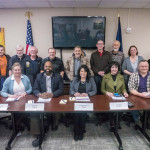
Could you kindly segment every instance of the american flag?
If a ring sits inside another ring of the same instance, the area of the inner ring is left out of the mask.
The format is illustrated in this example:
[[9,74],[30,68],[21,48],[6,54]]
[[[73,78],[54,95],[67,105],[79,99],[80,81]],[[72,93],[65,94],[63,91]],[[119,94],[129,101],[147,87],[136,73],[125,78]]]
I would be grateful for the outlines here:
[[26,54],[30,55],[29,54],[29,50],[30,46],[33,46],[34,45],[33,41],[32,32],[31,24],[30,20],[27,20],[27,33],[26,46]]

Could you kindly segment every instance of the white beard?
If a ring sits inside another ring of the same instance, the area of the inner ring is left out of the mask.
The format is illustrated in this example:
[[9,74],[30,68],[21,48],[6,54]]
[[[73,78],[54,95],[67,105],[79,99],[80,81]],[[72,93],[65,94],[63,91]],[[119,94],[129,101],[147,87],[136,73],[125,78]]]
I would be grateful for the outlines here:
[[114,49],[115,52],[119,50],[118,49]]

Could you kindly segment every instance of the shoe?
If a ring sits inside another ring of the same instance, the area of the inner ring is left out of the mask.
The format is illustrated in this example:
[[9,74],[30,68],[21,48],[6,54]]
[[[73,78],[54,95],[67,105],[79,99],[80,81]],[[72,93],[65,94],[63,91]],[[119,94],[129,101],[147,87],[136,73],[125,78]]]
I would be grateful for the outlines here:
[[79,140],[79,138],[77,134],[74,135],[74,140],[77,141]]
[[51,129],[52,131],[56,131],[58,129],[58,125],[54,124],[52,124]]
[[78,138],[79,140],[83,140],[84,134],[82,133],[80,133]]
[[118,122],[118,129],[122,129],[122,128],[120,124],[120,122]]
[[39,145],[40,139],[39,135],[32,143],[33,148],[34,147],[38,147]]
[[140,125],[140,121],[139,121],[135,122],[135,124],[134,129],[137,130],[138,130],[138,129]]

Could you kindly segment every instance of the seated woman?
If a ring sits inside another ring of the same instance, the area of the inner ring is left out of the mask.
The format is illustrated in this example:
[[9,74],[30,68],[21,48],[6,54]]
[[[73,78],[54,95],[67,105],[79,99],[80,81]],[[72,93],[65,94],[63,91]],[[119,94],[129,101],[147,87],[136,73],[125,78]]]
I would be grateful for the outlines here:
[[[90,78],[90,73],[89,69],[86,65],[82,65],[79,69],[78,71],[78,75],[72,82],[70,88],[70,94],[75,96],[76,97],[92,96],[96,94],[97,92],[96,85],[93,78],[91,76]],[[85,128],[86,114],[87,113],[75,113],[74,116],[74,137],[75,141],[80,140],[82,140],[84,136],[85,131],[86,132]]]
[[[3,85],[2,91],[1,92],[1,96],[6,97],[14,98],[18,98],[25,97],[26,95],[31,93],[32,92],[32,88],[28,77],[25,75],[21,74],[21,67],[19,63],[14,63],[12,67],[12,74],[13,72],[12,76],[8,77],[5,81]],[[14,122],[16,122],[17,130],[18,132],[23,130],[23,129],[20,123],[24,118],[24,117],[25,116],[20,114],[14,113],[16,121]]]
[[[118,72],[120,66],[118,62],[112,61],[110,64],[109,69],[109,73],[104,75],[102,82],[101,89],[102,93],[108,95],[110,97],[114,96],[114,93],[116,93],[124,95],[124,97],[128,97],[128,94],[125,87],[124,77]],[[112,114],[109,114],[110,122],[111,129],[115,128],[114,127],[114,113],[110,113]]]
[[12,72],[13,72],[12,76],[8,77],[5,81],[3,85],[2,91],[1,92],[1,96],[6,97],[16,98],[21,97],[19,98],[24,97],[26,96],[26,95],[31,93],[32,91],[31,83],[30,82],[29,78],[25,75],[21,74],[21,67],[19,63],[14,63],[12,67]]

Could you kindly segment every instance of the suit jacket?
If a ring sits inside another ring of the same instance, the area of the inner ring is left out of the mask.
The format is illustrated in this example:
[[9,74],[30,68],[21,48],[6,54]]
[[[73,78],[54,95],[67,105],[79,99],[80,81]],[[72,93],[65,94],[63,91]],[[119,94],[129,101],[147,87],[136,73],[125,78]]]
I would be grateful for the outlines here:
[[[92,96],[96,94],[97,92],[97,90],[95,82],[93,78],[94,77],[90,77],[89,82],[86,82],[86,93],[90,96]],[[78,92],[78,88],[79,88],[80,81],[76,80],[78,79],[76,77],[72,82],[70,86],[70,94],[73,95]]]
[[[51,84],[52,92],[55,98],[56,97],[57,97],[63,94],[63,81],[62,77],[58,74],[57,73],[53,73],[51,79]],[[33,94],[36,96],[38,96],[39,93],[43,93],[47,91],[46,86],[46,78],[44,74],[44,72],[39,74],[38,74],[34,84],[33,90]]]
[[[128,57],[124,59],[122,66],[122,71],[123,73],[125,69],[126,70],[132,73],[134,72],[131,64],[130,57]],[[127,83],[129,78],[129,75],[128,75],[124,73],[125,82]],[[142,59],[143,61],[143,57],[142,56],[138,56],[138,64]],[[138,67],[137,66],[136,73],[138,71]]]
[[116,91],[114,88],[113,80],[111,74],[109,73],[105,75],[104,75],[101,86],[101,92],[105,94],[107,93],[105,92],[117,93],[122,94],[127,92],[125,86],[124,77],[120,74],[118,73],[116,77],[117,82],[116,87]]

